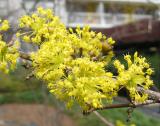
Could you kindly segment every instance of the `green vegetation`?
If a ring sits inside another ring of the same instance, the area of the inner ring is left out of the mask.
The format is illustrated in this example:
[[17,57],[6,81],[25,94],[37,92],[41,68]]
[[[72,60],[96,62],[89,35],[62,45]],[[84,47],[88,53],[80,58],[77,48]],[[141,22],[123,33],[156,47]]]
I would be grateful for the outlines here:
[[30,71],[26,70],[22,67],[20,66],[16,66],[18,67],[15,71],[10,73],[11,74],[6,74],[0,73],[0,93],[15,92],[20,91],[24,91],[30,89],[30,88],[35,89],[39,87],[40,87],[41,83],[37,79],[33,78],[30,78],[32,79],[26,81],[26,79],[25,79],[28,75]]
[[[147,116],[145,114],[138,110],[136,110],[132,113],[132,117],[130,121],[131,122],[126,122],[127,116],[126,110],[128,109],[113,109],[111,110],[99,111],[106,119],[112,122],[116,123],[116,120],[118,120],[122,121],[127,124],[136,124],[136,126],[150,126],[154,125],[155,126],[159,126],[160,122],[160,120],[153,117]],[[106,125],[102,122],[92,113],[92,114],[88,116],[84,116],[79,118],[78,119],[80,126],[104,126]]]
[[0,104],[13,103],[38,103],[36,102],[40,103],[43,103],[43,99],[44,101],[42,94],[41,95],[40,91],[36,90],[38,91],[35,90],[33,93],[33,91],[29,91],[19,92],[9,93],[1,94],[0,97]]

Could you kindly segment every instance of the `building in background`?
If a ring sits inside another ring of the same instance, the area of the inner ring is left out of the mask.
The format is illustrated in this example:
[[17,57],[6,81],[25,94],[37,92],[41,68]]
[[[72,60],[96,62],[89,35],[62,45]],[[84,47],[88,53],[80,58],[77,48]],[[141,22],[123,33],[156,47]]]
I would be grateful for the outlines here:
[[63,23],[68,27],[74,28],[78,25],[81,27],[88,25],[93,29],[113,37],[116,40],[121,43],[125,42],[129,43],[134,42],[140,42],[151,41],[149,42],[157,41],[157,43],[160,39],[159,32],[160,34],[160,0],[0,0],[0,17],[3,19],[8,19],[11,23],[13,27],[18,25],[18,20],[17,20],[20,16],[34,12],[38,6],[42,6],[44,8],[50,8],[54,10],[54,14],[60,17]]
[[157,5],[156,5],[145,0],[98,0],[64,0],[65,2],[65,6],[60,8],[65,8],[65,16],[67,13],[67,20],[66,24],[71,27],[74,27],[79,24],[81,26],[85,26],[83,25],[87,24],[94,28],[109,28],[120,25],[135,21],[141,20],[144,19],[152,19],[155,15],[158,9]]
[[94,28],[110,28],[115,26],[120,25],[139,20],[146,19],[158,18],[158,7],[160,4],[160,0],[0,0],[0,16],[9,18],[12,22],[17,22],[13,20],[25,13],[28,13],[34,11],[37,6],[41,6],[45,8],[50,8],[54,10],[56,15],[58,15],[62,20],[68,27],[75,27],[78,25],[83,26],[87,24]]

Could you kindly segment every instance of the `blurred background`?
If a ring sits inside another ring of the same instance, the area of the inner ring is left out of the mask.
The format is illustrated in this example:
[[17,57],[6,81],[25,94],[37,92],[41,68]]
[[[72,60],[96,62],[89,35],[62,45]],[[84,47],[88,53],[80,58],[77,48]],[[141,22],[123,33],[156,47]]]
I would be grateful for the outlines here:
[[[89,25],[93,31],[101,32],[107,36],[113,37],[117,41],[114,48],[115,54],[115,58],[122,59],[124,54],[133,54],[136,50],[143,56],[145,56],[151,64],[155,71],[153,78],[157,88],[156,87],[157,92],[160,88],[160,0],[0,0],[0,18],[9,20],[11,24],[11,31],[4,36],[9,40],[17,27],[18,22],[18,18],[25,14],[30,14],[34,12],[37,7],[41,6],[44,8],[49,8],[53,9],[55,15],[59,16],[64,24],[69,28],[70,27],[74,28],[78,25],[81,27]],[[33,78],[29,80],[24,79],[31,72],[28,70],[26,71],[21,65],[17,65],[18,69],[8,75],[0,74],[0,126],[98,126],[105,126],[107,125],[103,119],[93,113],[87,116],[83,116],[79,108],[75,105],[72,110],[67,110],[64,104],[57,100],[53,95],[49,94],[45,84],[43,82]],[[138,126],[160,126],[160,106],[156,104],[150,106],[139,108],[134,111],[129,122],[125,122],[128,118],[127,109],[119,109],[100,111],[98,112],[108,121],[114,124],[119,121],[127,125],[134,124]],[[27,52],[35,49],[35,47],[22,43],[22,47],[23,51]],[[125,102],[124,98],[118,98],[116,102]],[[113,66],[108,66],[110,70],[114,71]],[[123,124],[118,126],[124,126]]]

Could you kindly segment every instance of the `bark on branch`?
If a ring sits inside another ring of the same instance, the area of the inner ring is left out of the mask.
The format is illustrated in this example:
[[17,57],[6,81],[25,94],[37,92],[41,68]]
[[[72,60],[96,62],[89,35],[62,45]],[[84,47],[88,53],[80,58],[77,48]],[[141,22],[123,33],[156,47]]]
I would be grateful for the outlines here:
[[160,103],[160,101],[157,101],[149,100],[144,103],[138,103],[132,104],[132,103],[118,104],[113,104],[105,106],[102,108],[93,108],[86,112],[89,113],[90,113],[94,111],[101,110],[109,109],[122,108],[127,108],[132,107],[133,108],[140,107],[146,105],[158,103]]
[[30,55],[21,51],[19,51],[20,58],[27,60],[32,61]]
[[86,112],[89,113],[90,113],[97,110],[113,109],[116,108],[126,108],[130,107],[134,108],[139,107],[146,105],[158,103],[160,103],[160,93],[158,92],[157,92],[150,90],[145,90],[145,89],[141,87],[137,87],[137,89],[139,92],[143,92],[149,95],[149,97],[153,100],[149,100],[144,103],[139,103],[131,104],[133,103],[118,104],[113,104],[105,106],[102,108],[93,108]]
[[158,92],[153,91],[151,90],[147,90],[141,87],[137,87],[137,89],[139,92],[143,92],[149,95],[150,98],[154,100],[160,101],[160,93]]

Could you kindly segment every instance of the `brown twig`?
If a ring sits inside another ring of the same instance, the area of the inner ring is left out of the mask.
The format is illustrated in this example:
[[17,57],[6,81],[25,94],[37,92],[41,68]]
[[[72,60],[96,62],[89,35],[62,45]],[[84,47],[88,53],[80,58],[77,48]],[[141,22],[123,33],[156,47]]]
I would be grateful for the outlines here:
[[160,101],[160,93],[155,91],[149,90],[147,90],[141,87],[137,87],[137,89],[139,92],[143,92],[149,95],[150,98],[154,100]]
[[139,107],[146,105],[158,103],[160,103],[160,101],[157,101],[149,100],[144,103],[137,103],[133,104],[129,103],[121,104],[113,104],[105,106],[101,108],[93,108],[86,112],[89,113],[90,113],[97,110],[103,110],[108,109],[121,108],[126,108],[130,107],[134,108]]
[[30,55],[21,51],[19,51],[20,58],[27,60],[32,61]]
[[146,105],[158,103],[160,103],[160,93],[158,92],[157,92],[150,90],[145,90],[145,89],[141,87],[137,87],[137,89],[139,92],[143,92],[149,95],[149,97],[153,100],[149,100],[144,103],[137,103],[133,104],[129,103],[121,104],[113,104],[105,106],[102,108],[93,108],[86,112],[89,113],[90,113],[97,110],[111,109],[118,108],[125,108],[130,107],[134,108],[139,107]]
[[15,39],[15,35],[12,35],[11,40],[7,43],[7,47],[10,47],[14,45]]
[[[23,58],[21,59],[32,61],[29,54],[25,53],[26,52],[19,51],[20,58]],[[15,39],[13,35],[10,41],[7,45],[7,47],[9,47],[13,46]]]

